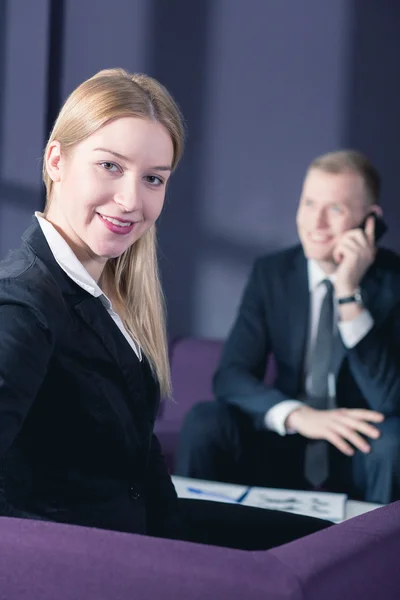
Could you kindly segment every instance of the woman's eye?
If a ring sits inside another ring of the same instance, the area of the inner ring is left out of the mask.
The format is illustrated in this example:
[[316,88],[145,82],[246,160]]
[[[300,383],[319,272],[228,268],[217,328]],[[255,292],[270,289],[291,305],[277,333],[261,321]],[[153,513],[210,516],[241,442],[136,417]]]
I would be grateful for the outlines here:
[[162,179],[157,176],[150,175],[145,177],[146,181],[152,185],[157,186],[159,186],[163,184],[164,182]]
[[112,172],[118,172],[119,170],[118,166],[115,164],[111,162],[106,162],[108,161],[100,163],[103,168],[107,171]]

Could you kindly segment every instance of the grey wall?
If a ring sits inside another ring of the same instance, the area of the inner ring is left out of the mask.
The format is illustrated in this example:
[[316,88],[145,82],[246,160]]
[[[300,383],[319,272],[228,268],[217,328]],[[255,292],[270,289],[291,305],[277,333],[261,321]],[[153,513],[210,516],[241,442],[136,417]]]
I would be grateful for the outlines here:
[[400,188],[399,150],[400,126],[399,110],[400,4],[397,0],[262,0],[114,0],[111,4],[105,0],[34,0],[0,0],[0,78],[3,83],[0,97],[0,253],[16,244],[32,213],[42,202],[39,159],[47,133],[61,101],[78,83],[101,68],[116,66],[149,73],[166,85],[178,100],[187,120],[188,134],[186,154],[172,181],[160,227],[161,262],[168,303],[171,335],[224,336],[232,321],[251,263],[256,255],[297,241],[294,216],[304,170],[315,155],[348,145],[366,152],[381,170],[384,180],[384,207],[390,226],[386,244],[400,251],[396,225],[400,217],[397,195]]
[[371,0],[357,0],[353,5],[350,19],[351,53],[347,75],[347,92],[345,117],[344,140],[347,145],[361,148],[381,170],[383,177],[383,204],[386,219],[390,225],[390,231],[384,242],[400,252],[400,242],[398,231],[400,220],[400,170],[399,166],[400,150],[400,113],[399,109],[400,91],[400,2],[393,0],[378,2]]
[[9,248],[16,246],[22,233],[30,221],[33,211],[41,205],[40,164],[44,138],[46,105],[46,80],[49,0],[37,0],[33,3],[25,0],[14,0],[6,2],[0,0],[0,74],[1,78],[0,103],[0,247],[2,257]]

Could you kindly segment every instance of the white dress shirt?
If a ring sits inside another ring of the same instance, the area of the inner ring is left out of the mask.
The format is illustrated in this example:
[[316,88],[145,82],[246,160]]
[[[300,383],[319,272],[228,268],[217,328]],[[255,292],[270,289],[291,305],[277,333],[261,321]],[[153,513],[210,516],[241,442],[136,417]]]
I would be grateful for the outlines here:
[[[310,363],[312,352],[316,339],[320,312],[323,300],[326,293],[326,286],[321,284],[327,278],[334,282],[334,276],[328,277],[314,260],[308,260],[308,277],[310,297],[310,328],[305,360],[306,378],[306,391],[309,384],[309,380],[307,374],[310,368]],[[347,348],[353,348],[369,331],[373,325],[373,320],[371,314],[364,308],[361,313],[353,320],[345,321],[337,320],[337,326],[343,342]],[[303,405],[303,402],[294,399],[280,402],[271,408],[265,415],[265,424],[268,429],[275,431],[281,435],[294,432],[286,430],[285,426],[285,422],[290,413],[295,409]],[[336,314],[338,314],[335,306]]]
[[113,310],[111,302],[103,292],[97,283],[86,270],[76,256],[68,244],[50,222],[45,219],[43,213],[35,212],[36,219],[37,218],[43,233],[54,257],[61,269],[80,287],[93,296],[100,299],[107,311],[130,345],[139,359],[142,360],[141,350],[139,345],[128,332],[118,314]]

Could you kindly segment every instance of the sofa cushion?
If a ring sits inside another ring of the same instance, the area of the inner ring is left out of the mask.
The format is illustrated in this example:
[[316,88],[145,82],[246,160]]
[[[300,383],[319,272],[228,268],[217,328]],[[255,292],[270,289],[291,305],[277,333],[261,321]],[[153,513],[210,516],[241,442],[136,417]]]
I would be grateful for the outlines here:
[[[171,373],[173,389],[173,400],[162,402],[161,412],[163,420],[182,422],[186,414],[195,403],[213,400],[212,380],[220,359],[223,346],[223,342],[219,340],[190,338],[183,338],[172,343],[170,351]],[[275,377],[276,370],[274,360],[269,360],[266,370],[266,383],[272,383]]]
[[359,598],[366,600],[397,600],[400,596],[400,569],[398,568],[400,551],[400,501],[356,517],[317,533],[268,551],[291,569],[301,585],[305,600],[352,600]]
[[197,544],[40,521],[4,518],[0,519],[0,598],[14,600],[174,600],[182,598],[186,600],[220,599],[241,600],[263,600],[267,598],[286,600],[301,600],[301,593],[296,580],[286,566],[282,566],[279,560],[265,552],[260,562],[255,553]]

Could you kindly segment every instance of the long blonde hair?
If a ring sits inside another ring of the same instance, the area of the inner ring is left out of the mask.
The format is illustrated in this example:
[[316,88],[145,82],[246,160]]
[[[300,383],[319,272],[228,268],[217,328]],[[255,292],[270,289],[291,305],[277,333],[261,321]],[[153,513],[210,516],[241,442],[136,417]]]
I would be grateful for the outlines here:
[[[53,141],[57,140],[65,151],[82,141],[113,119],[129,116],[155,120],[165,126],[171,137],[174,150],[172,169],[176,168],[183,151],[184,137],[184,124],[179,108],[169,93],[159,82],[143,74],[130,74],[122,69],[103,70],[84,82],[72,92],[61,109],[48,140],[45,152]],[[125,326],[139,343],[148,359],[159,382],[162,395],[167,396],[171,394],[171,386],[165,318],[164,298],[161,287],[158,268],[155,225],[118,258],[108,260],[102,275],[101,284],[105,293],[110,297]],[[45,211],[46,215],[51,201],[53,183],[43,162],[43,179],[46,187],[47,197]]]

